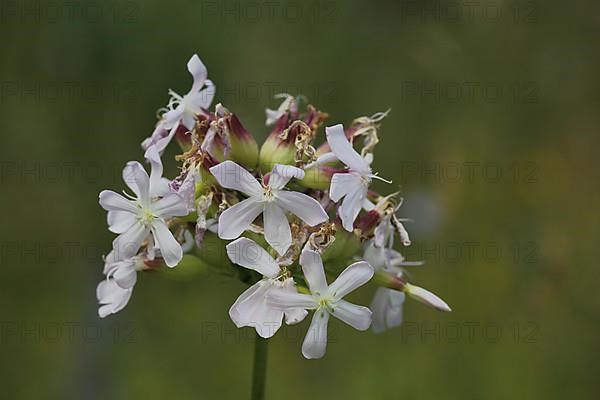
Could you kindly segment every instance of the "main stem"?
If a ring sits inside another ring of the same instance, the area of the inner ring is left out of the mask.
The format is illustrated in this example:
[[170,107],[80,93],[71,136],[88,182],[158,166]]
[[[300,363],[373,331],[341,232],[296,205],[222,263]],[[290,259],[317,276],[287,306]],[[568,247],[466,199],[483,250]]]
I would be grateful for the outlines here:
[[268,340],[263,338],[256,334],[254,353],[253,375],[252,382],[252,389],[251,400],[263,400],[265,397],[266,372],[268,347]]

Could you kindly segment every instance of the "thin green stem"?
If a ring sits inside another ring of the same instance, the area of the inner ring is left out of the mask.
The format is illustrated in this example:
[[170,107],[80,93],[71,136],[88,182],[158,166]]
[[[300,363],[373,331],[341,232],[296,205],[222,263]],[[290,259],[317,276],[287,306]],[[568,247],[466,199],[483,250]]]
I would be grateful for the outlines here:
[[268,340],[263,338],[256,334],[255,345],[253,371],[251,400],[262,400],[265,398],[266,372],[268,349]]

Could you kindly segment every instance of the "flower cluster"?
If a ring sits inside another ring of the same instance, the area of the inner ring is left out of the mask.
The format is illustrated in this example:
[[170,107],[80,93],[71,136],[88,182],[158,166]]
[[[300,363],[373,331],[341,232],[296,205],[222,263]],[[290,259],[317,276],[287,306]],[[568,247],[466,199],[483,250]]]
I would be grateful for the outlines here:
[[[109,190],[100,192],[99,203],[106,211],[109,230],[116,234],[111,251],[105,258],[104,279],[98,286],[99,315],[104,317],[122,310],[130,299],[138,272],[178,266],[184,257],[197,261],[197,268],[210,267],[250,285],[231,306],[229,315],[237,327],[253,327],[261,337],[270,338],[282,325],[299,323],[312,311],[312,320],[302,347],[305,358],[321,358],[326,352],[328,320],[332,316],[361,331],[372,328],[376,333],[401,324],[403,303],[406,295],[442,311],[450,311],[446,303],[430,292],[408,282],[405,267],[421,263],[408,261],[393,247],[397,235],[403,247],[411,244],[402,220],[395,215],[402,202],[397,193],[383,196],[370,188],[373,179],[391,183],[372,170],[373,152],[379,140],[379,124],[388,112],[355,119],[347,128],[340,124],[324,127],[326,141],[315,148],[316,137],[329,116],[309,104],[303,112],[299,111],[300,99],[284,94],[280,108],[266,111],[266,124],[271,130],[261,149],[236,115],[219,103],[210,111],[215,89],[200,58],[195,54],[186,65],[193,78],[192,88],[184,97],[171,90],[169,103],[162,110],[154,131],[142,144],[150,175],[138,161],[128,161],[123,171],[123,179],[130,192],[117,193]],[[183,151],[176,159],[181,163],[179,175],[171,180],[164,178],[161,154],[174,139]],[[343,298],[371,280],[378,286],[370,308],[354,304]]]

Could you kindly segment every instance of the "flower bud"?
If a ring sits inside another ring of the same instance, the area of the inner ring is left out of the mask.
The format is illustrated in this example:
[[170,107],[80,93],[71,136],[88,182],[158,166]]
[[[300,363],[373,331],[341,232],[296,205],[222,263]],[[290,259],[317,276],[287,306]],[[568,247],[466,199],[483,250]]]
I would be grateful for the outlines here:
[[330,266],[332,271],[338,273],[345,267],[350,259],[360,253],[361,249],[361,244],[357,236],[340,228],[335,231],[335,238],[325,249],[322,253],[322,259],[325,264],[328,264],[328,271]]
[[306,129],[311,130],[304,122],[297,120],[290,124],[291,115],[288,111],[280,117],[275,126],[265,141],[260,151],[259,160],[260,169],[265,173],[271,170],[275,164],[295,165],[295,160],[296,148],[295,143],[296,137],[301,130]]
[[179,124],[175,132],[175,138],[181,149],[185,152],[190,150],[192,146],[191,133],[183,124]]
[[230,147],[229,158],[251,170],[256,167],[258,160],[258,146],[253,136],[249,133],[235,114],[231,113],[226,113],[224,119],[226,129],[227,129]]
[[436,295],[423,288],[406,283],[404,286],[403,290],[407,295],[416,300],[424,304],[434,308],[440,311],[448,312],[452,310],[443,300]]

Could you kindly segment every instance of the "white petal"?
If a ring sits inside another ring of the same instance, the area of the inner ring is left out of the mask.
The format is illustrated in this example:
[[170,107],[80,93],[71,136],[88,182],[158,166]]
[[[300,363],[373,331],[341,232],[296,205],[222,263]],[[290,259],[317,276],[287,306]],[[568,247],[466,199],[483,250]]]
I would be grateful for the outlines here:
[[343,228],[352,233],[354,222],[360,211],[367,193],[367,187],[361,183],[360,186],[353,188],[352,191],[347,194],[338,209],[338,213],[342,221]]
[[119,260],[123,260],[136,255],[142,243],[149,234],[150,230],[138,221],[131,226],[131,228],[124,233],[118,236],[113,242],[113,248],[115,251],[115,257]]
[[269,186],[275,190],[281,189],[293,178],[299,179],[303,179],[305,175],[304,171],[301,169],[290,165],[276,164],[273,168],[271,174],[269,178]]
[[327,330],[329,317],[329,313],[322,309],[318,309],[313,316],[309,330],[308,330],[302,346],[302,352],[305,358],[310,359],[315,359],[322,358],[326,352],[327,342]]
[[136,161],[131,161],[127,163],[122,172],[123,179],[126,184],[135,194],[142,205],[148,205],[150,202],[150,195],[149,193],[150,183],[148,174],[140,163]]
[[371,324],[371,317],[372,313],[370,309],[366,307],[353,304],[344,300],[340,300],[335,303],[332,315],[356,329],[363,331],[368,329]]
[[256,271],[267,277],[276,278],[280,272],[280,268],[278,264],[268,252],[255,242],[250,239],[242,237],[230,243],[226,246],[227,254],[232,262],[243,267]]
[[272,306],[279,309],[284,310],[301,308],[302,309],[315,309],[318,305],[314,297],[309,295],[276,288],[268,292],[267,298],[267,302]]
[[190,59],[187,64],[187,68],[189,72],[193,78],[193,84],[190,92],[196,92],[201,89],[208,75],[207,69],[200,59],[196,53]]
[[332,201],[337,202],[343,197],[350,193],[355,191],[362,186],[362,179],[359,174],[351,173],[337,173],[332,176],[329,195]]
[[107,214],[107,221],[110,231],[114,233],[120,234],[126,232],[137,220],[137,216],[129,211],[109,211]]
[[163,258],[168,267],[175,267],[181,260],[183,256],[183,251],[180,245],[174,237],[163,220],[159,219],[155,219],[152,223],[152,233]]
[[299,261],[302,267],[303,272],[311,292],[315,295],[324,295],[327,291],[327,283],[322,260],[320,254],[312,250],[304,249],[301,254]]
[[375,294],[371,305],[372,315],[372,328],[375,333],[379,333],[384,331],[401,325],[403,313],[403,305],[405,298],[405,294],[398,291],[386,288],[378,288]]
[[249,196],[263,195],[263,188],[253,175],[242,167],[232,161],[227,160],[211,168],[210,171],[215,177],[222,187],[240,191]]
[[329,294],[336,300],[341,299],[349,293],[368,282],[372,277],[374,273],[373,267],[364,261],[359,261],[348,266],[329,287]]
[[136,261],[129,259],[124,261],[123,261],[116,264],[113,269],[110,273],[110,275],[119,286],[124,289],[128,289],[132,288],[135,284],[137,280],[137,272],[135,269]]
[[291,232],[288,220],[282,208],[280,208],[275,202],[265,203],[263,216],[264,224],[264,236],[267,243],[277,251],[279,255],[284,255],[291,244],[292,240]]
[[188,214],[188,209],[186,203],[180,195],[176,193],[169,193],[164,197],[152,204],[151,208],[156,216],[163,218],[171,217],[176,216],[184,216]]
[[132,289],[121,289],[113,280],[103,280],[97,287],[96,295],[100,305],[98,312],[99,316],[103,318],[109,315],[117,313],[125,307],[129,301],[132,293]]
[[298,217],[310,226],[315,226],[328,220],[328,215],[318,201],[311,197],[303,193],[290,191],[282,191],[277,194],[276,203]]
[[[285,318],[286,324],[290,325],[298,323],[302,321],[309,313],[303,308],[289,308],[285,310]],[[294,294],[297,293],[293,278],[287,278],[282,285],[281,290]]]
[[109,190],[103,190],[99,195],[99,203],[105,210],[110,211],[124,211],[135,214],[137,215],[140,211],[140,209],[135,202],[127,199],[121,195],[113,191]]
[[229,315],[237,327],[249,326],[254,327],[259,335],[264,338],[272,337],[282,325],[283,311],[272,307],[266,301],[266,294],[272,290],[273,286],[269,279],[263,279],[248,289],[240,295],[229,311]]
[[327,141],[332,151],[336,156],[340,160],[351,169],[358,172],[365,173],[370,170],[369,166],[365,160],[356,152],[345,135],[343,125],[339,124],[331,127],[326,127],[326,131]]
[[248,198],[232,206],[221,213],[218,223],[218,234],[219,238],[228,240],[235,239],[240,236],[263,211],[263,203],[257,201],[253,198]]

